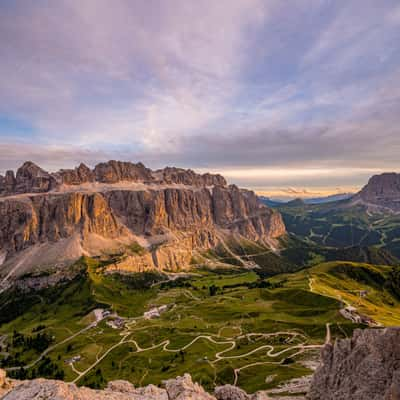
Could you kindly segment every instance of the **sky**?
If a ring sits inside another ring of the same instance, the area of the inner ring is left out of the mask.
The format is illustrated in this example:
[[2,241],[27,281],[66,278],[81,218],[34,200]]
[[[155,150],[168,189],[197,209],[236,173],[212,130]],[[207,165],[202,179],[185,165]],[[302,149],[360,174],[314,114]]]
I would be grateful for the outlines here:
[[375,173],[400,170],[400,2],[396,0],[114,0],[34,0],[0,0],[0,172],[18,167],[24,160],[31,160],[48,170],[72,167],[83,161],[91,166],[109,159],[141,161],[153,169],[168,165],[222,173],[231,182],[270,196],[313,197],[332,193],[356,191]]

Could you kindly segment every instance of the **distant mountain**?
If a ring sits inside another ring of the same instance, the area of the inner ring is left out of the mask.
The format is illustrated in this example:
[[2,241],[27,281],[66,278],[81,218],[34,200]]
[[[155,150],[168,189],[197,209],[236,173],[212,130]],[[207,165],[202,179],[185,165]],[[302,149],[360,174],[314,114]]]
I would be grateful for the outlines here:
[[263,196],[259,196],[260,200],[265,204],[270,207],[279,207],[284,205],[295,206],[299,206],[307,204],[309,205],[316,204],[323,204],[327,203],[340,201],[349,199],[354,196],[354,193],[341,193],[322,197],[308,198],[298,198],[291,200],[287,201],[271,199],[271,198]]
[[354,202],[363,204],[373,208],[376,207],[389,210],[395,212],[400,212],[400,174],[394,173],[382,173],[384,174],[372,176],[369,181],[357,195],[353,199]]
[[270,207],[277,207],[282,205],[286,203],[287,202],[276,200],[274,200],[268,197],[263,196],[259,196],[259,198],[263,204],[264,204]]
[[286,206],[289,207],[301,207],[305,205],[306,204],[304,200],[300,198],[296,198],[296,199],[290,201],[286,203]]
[[348,198],[340,195],[336,199],[333,195],[328,202],[315,202],[309,199],[302,202],[297,200],[278,206],[288,231],[299,237],[320,245],[336,248],[375,246],[392,254],[396,257],[400,258],[400,206],[400,174],[394,173],[385,173],[378,175],[372,176],[360,192]]
[[314,198],[304,199],[305,204],[322,204],[326,203],[339,201],[344,200],[346,200],[354,196],[354,193],[339,193],[341,194],[336,194],[323,197],[318,197]]

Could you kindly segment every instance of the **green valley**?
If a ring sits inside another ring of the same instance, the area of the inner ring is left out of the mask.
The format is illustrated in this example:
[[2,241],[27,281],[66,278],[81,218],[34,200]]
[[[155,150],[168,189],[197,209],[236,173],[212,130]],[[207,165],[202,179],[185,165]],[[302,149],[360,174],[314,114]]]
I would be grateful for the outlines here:
[[[109,380],[126,379],[137,385],[154,384],[190,371],[194,379],[210,390],[216,385],[226,383],[237,384],[250,393],[261,389],[272,390],[291,379],[310,375],[326,338],[348,336],[357,325],[342,315],[340,311],[345,304],[350,304],[379,323],[390,325],[400,323],[399,288],[389,285],[394,267],[341,262],[324,263],[289,274],[265,275],[269,260],[264,260],[264,267],[249,269],[237,266],[225,266],[223,270],[197,266],[189,273],[172,279],[170,274],[148,273],[125,275],[103,273],[104,263],[92,258],[82,258],[77,265],[81,271],[72,281],[47,289],[28,293],[13,291],[1,293],[1,333],[3,345],[1,364],[13,376],[30,378],[38,376],[55,377],[93,387],[103,387]],[[254,259],[256,251],[246,248],[247,260]],[[267,255],[259,250],[258,262]],[[365,297],[359,298],[359,291],[366,291]]]
[[292,202],[278,207],[281,213],[288,231],[296,236],[312,243],[331,248],[357,247],[367,247],[374,246],[389,252],[395,257],[400,257],[400,243],[399,239],[400,229],[400,216],[391,212],[370,213],[364,205],[350,205],[349,200],[315,205],[308,205],[300,201],[296,203]]

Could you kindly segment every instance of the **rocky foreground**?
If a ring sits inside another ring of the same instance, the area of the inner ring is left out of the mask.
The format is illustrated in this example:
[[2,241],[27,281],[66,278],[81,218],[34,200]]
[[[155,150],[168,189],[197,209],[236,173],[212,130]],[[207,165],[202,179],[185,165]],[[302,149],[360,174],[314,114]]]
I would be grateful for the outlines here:
[[327,344],[323,349],[321,355],[321,365],[314,374],[308,397],[311,400],[400,400],[400,328],[388,328],[384,329],[356,329],[351,339],[338,340],[333,344]]
[[[321,365],[314,374],[309,392],[307,396],[307,400],[400,400],[400,328],[386,328],[384,329],[374,329],[356,330],[352,339],[337,340],[334,344],[327,344],[322,351],[321,358]],[[116,381],[110,382],[105,390],[94,390],[59,381],[40,379],[25,382],[7,380],[4,371],[0,370],[0,393],[2,400],[33,400],[37,399],[56,400],[212,400],[265,400],[270,398],[265,392],[260,392],[250,395],[235,386],[225,385],[216,388],[213,395],[209,394],[199,385],[193,382],[189,374],[165,381],[162,388],[151,385],[141,388],[135,388],[131,383],[124,381]],[[281,399],[303,399],[303,397],[282,397]],[[287,385],[287,392],[291,393],[290,387]]]
[[[59,381],[39,379],[31,381],[21,382],[8,382],[3,378],[3,385],[0,377],[0,387],[3,386],[3,394],[2,400],[32,400],[36,399],[57,400],[189,400],[261,400],[269,398],[261,392],[253,395],[248,395],[242,390],[236,387],[229,385],[222,386],[215,389],[214,395],[210,395],[199,385],[193,382],[189,373],[183,376],[165,381],[163,389],[153,385],[136,389],[131,383],[124,381],[116,381],[110,382],[105,390],[93,390],[85,387],[79,388],[73,384],[69,384]],[[10,390],[12,385],[16,386]]]

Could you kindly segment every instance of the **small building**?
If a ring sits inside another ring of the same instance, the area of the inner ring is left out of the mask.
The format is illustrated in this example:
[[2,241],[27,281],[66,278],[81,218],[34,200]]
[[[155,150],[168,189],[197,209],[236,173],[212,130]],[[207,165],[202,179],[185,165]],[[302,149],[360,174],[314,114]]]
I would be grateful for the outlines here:
[[144,316],[145,319],[151,319],[160,317],[160,312],[159,314],[158,308],[153,308],[148,311],[144,312],[143,316]]
[[106,322],[107,325],[114,329],[121,329],[125,327],[125,321],[124,319],[120,317],[117,317],[113,319]]
[[161,305],[163,306],[155,307],[153,308],[148,311],[144,312],[143,316],[146,320],[147,319],[159,318],[161,314],[162,313],[168,310],[168,305]]
[[81,360],[81,356],[80,355],[76,355],[78,356],[75,356],[69,359],[66,359],[65,362],[67,364],[72,364]]

